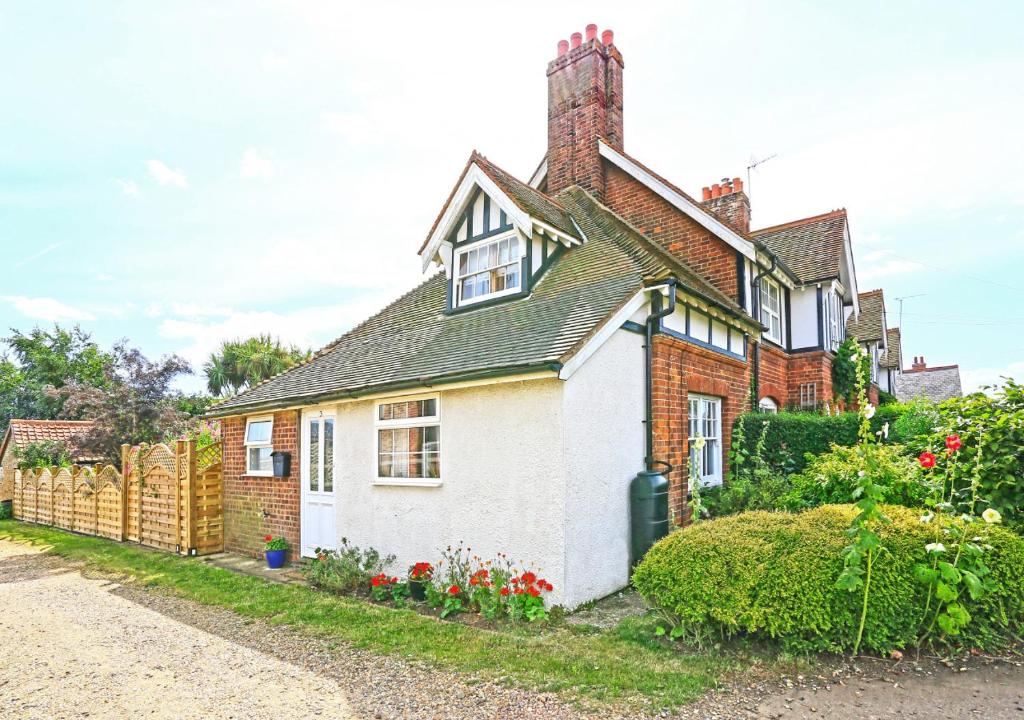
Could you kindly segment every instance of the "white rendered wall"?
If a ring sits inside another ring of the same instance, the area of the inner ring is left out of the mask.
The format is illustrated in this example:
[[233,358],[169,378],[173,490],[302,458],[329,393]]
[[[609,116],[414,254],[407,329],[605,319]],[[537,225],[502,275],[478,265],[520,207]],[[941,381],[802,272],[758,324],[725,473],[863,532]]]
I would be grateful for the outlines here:
[[383,553],[398,555],[393,569],[400,574],[415,561],[436,562],[444,548],[462,541],[485,559],[503,551],[513,559],[532,563],[555,587],[550,600],[555,604],[565,603],[565,497],[562,422],[563,381],[554,379],[496,384],[441,392],[441,487],[374,486],[375,468],[374,401],[337,405],[336,491],[338,535],[361,547],[372,546]]
[[814,286],[794,289],[791,293],[791,330],[792,348],[796,349],[817,346],[818,342],[818,323],[817,290]]
[[628,495],[630,480],[642,469],[645,450],[644,421],[644,338],[640,334],[619,330],[566,381],[564,392],[564,434],[566,485],[566,594],[562,601],[569,609],[592,599],[603,597],[627,585],[629,580],[629,516]]

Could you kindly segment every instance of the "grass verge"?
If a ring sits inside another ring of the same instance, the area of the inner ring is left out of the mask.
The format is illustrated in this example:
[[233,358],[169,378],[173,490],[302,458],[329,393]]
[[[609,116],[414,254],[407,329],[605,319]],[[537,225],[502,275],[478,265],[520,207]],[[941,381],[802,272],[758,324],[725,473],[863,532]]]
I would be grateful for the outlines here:
[[685,654],[653,639],[652,623],[635,618],[625,621],[615,630],[599,631],[594,628],[563,625],[546,628],[516,627],[496,632],[433,619],[413,611],[381,607],[355,599],[330,595],[302,586],[282,585],[235,573],[188,558],[146,550],[134,546],[14,521],[0,521],[0,538],[44,547],[45,551],[107,574],[133,577],[136,582],[202,604],[226,608],[238,614],[337,639],[377,653],[394,655],[453,671],[530,689],[556,692],[577,700],[667,709],[693,701],[725,675],[745,664],[737,655]]

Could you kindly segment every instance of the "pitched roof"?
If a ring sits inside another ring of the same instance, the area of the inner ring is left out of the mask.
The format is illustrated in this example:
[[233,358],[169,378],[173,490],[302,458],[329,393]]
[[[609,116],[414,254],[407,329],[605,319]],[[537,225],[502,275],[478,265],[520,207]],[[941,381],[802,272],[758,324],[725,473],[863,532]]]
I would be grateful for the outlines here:
[[938,403],[948,399],[962,396],[962,388],[958,365],[950,365],[938,367],[905,370],[896,379],[896,396],[899,401],[908,401],[918,398],[926,398]]
[[795,273],[803,284],[840,276],[845,240],[847,217],[845,208],[771,227],[751,231],[752,237],[763,244],[783,261],[788,268]]
[[884,368],[900,369],[902,365],[901,337],[900,328],[887,328],[886,341],[886,349],[879,358],[879,365]]
[[466,175],[474,164],[498,186],[518,208],[535,219],[545,223],[569,236],[578,237],[579,233],[564,207],[552,198],[513,177],[474,150],[419,249],[420,254],[426,248]]
[[555,200],[575,219],[587,237],[587,243],[558,253],[527,297],[454,313],[445,313],[448,283],[443,273],[435,275],[316,354],[312,359],[211,408],[210,415],[222,416],[269,408],[364,395],[375,391],[498,374],[513,374],[546,368],[556,369],[571,357],[602,324],[650,281],[675,275],[685,289],[738,317],[745,317],[742,308],[580,189],[575,187],[561,192]]
[[847,335],[856,337],[860,342],[878,342],[882,340],[885,328],[884,311],[884,296],[881,288],[858,294],[858,299],[860,312],[856,315],[851,315],[846,324]]
[[14,442],[14,447],[21,449],[32,443],[47,441],[55,441],[63,443],[67,446],[75,461],[90,462],[99,459],[91,455],[87,455],[78,450],[77,443],[81,435],[91,429],[94,423],[89,421],[48,420],[26,419],[11,419],[0,446],[0,458],[2,458],[10,443]]

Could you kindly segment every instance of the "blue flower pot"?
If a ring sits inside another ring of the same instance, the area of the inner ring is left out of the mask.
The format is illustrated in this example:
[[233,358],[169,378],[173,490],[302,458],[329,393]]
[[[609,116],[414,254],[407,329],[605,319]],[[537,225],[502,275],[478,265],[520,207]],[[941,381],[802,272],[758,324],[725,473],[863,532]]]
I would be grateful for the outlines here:
[[283,567],[285,563],[285,558],[286,550],[266,550],[265,553],[268,567],[272,569],[278,569]]

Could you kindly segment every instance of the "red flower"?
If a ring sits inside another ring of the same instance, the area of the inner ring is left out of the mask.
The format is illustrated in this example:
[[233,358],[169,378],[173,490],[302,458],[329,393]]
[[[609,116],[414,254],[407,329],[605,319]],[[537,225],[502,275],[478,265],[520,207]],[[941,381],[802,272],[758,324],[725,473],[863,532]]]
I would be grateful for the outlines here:
[[507,586],[501,588],[500,593],[503,596],[508,596],[510,591],[508,586],[507,588]]
[[954,451],[959,450],[962,444],[960,436],[956,434],[952,434],[946,438],[946,446],[949,451]]
[[479,579],[478,577],[474,575],[474,576],[470,578],[470,584],[474,586],[475,586],[479,584]]
[[448,593],[451,595],[455,595],[459,594],[460,590],[459,586],[457,585],[453,585],[448,589]]
[[377,588],[380,584],[380,577],[376,576],[371,579],[371,585]]
[[269,542],[273,539],[271,535],[267,534],[269,535],[265,535],[264,540],[265,542]]
[[934,467],[936,460],[936,456],[930,452],[926,451],[919,454],[918,460],[921,467],[926,469]]
[[513,584],[517,584],[519,583],[519,579],[518,577],[514,577],[509,581]]
[[522,579],[524,583],[531,584],[535,582],[537,578],[535,574],[530,571],[528,571],[522,575]]
[[546,591],[551,592],[553,589],[553,585],[550,583],[546,583],[545,586]]
[[522,588],[517,587],[514,591],[515,596],[516,595],[520,595],[524,592]]
[[398,578],[396,577],[392,577],[390,581],[392,585],[393,584],[397,584],[398,582]]
[[540,591],[534,586],[530,586],[528,590],[528,593],[533,597],[537,597],[540,595]]

